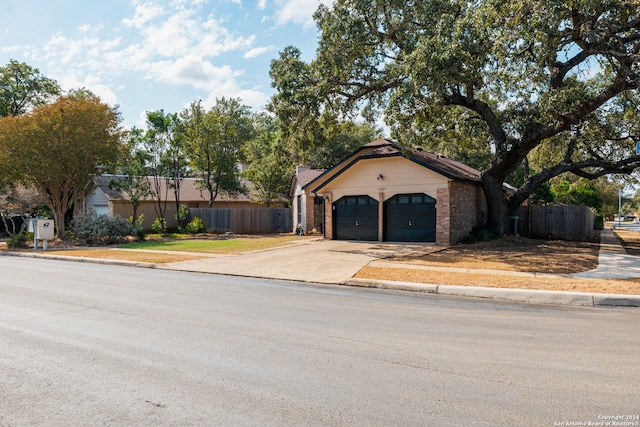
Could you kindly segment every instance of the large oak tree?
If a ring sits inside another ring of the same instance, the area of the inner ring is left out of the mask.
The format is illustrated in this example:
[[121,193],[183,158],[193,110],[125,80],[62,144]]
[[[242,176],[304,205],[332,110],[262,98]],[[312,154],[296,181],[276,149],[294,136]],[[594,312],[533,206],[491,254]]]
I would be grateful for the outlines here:
[[[482,0],[478,1],[450,0],[337,0],[332,7],[321,6],[314,16],[321,34],[316,59],[304,65],[295,49],[289,48],[271,65],[281,78],[273,83],[277,90],[274,104],[294,123],[309,123],[308,115],[331,111],[369,115],[382,112],[400,142],[443,148],[457,146],[451,153],[476,153],[474,160],[481,162],[482,180],[488,206],[488,228],[502,234],[508,209],[513,211],[543,183],[567,171],[589,179],[612,173],[631,174],[640,164],[640,157],[635,155],[636,98],[640,71],[640,2],[636,0]],[[538,161],[535,174],[525,174],[525,181],[507,202],[501,185],[510,174],[526,163],[530,155]]]

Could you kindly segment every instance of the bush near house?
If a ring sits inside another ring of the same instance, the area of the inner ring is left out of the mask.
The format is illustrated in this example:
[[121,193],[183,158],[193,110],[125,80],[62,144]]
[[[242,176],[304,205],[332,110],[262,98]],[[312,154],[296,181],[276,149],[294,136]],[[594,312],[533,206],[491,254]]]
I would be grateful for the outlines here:
[[126,237],[136,234],[135,227],[126,219],[119,216],[98,215],[92,212],[77,215],[71,222],[75,238],[85,240],[89,243],[118,243],[126,241]]

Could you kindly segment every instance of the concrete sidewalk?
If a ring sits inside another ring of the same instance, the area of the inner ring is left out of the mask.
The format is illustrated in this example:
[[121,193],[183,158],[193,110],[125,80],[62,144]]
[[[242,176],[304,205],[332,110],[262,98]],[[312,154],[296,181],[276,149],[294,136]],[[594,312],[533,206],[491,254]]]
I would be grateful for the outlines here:
[[611,229],[604,229],[601,233],[600,249],[597,268],[586,272],[578,273],[571,275],[576,278],[595,279],[617,279],[640,278],[640,257],[631,255],[628,255]]

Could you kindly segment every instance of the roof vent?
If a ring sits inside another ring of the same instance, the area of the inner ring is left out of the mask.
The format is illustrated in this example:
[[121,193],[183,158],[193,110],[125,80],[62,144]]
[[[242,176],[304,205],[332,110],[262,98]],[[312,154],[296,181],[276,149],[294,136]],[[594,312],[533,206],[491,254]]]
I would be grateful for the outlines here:
[[421,152],[425,150],[421,147],[419,146],[415,146],[417,147],[414,147],[416,151],[417,151]]

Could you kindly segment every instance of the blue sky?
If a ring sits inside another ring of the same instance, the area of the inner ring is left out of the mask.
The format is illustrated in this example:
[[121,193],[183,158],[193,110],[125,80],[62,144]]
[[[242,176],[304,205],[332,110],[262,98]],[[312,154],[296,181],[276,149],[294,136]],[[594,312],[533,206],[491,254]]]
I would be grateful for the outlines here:
[[26,1],[0,0],[0,65],[4,66],[12,59],[27,63],[48,77],[57,80],[64,90],[86,88],[97,94],[107,103],[119,106],[126,127],[143,126],[145,111],[163,109],[167,112],[179,112],[193,101],[200,100],[209,108],[220,97],[237,97],[257,111],[264,106],[273,92],[268,74],[270,62],[289,44],[301,49],[304,60],[312,60],[317,46],[317,33],[312,17],[321,0],[30,0]]

